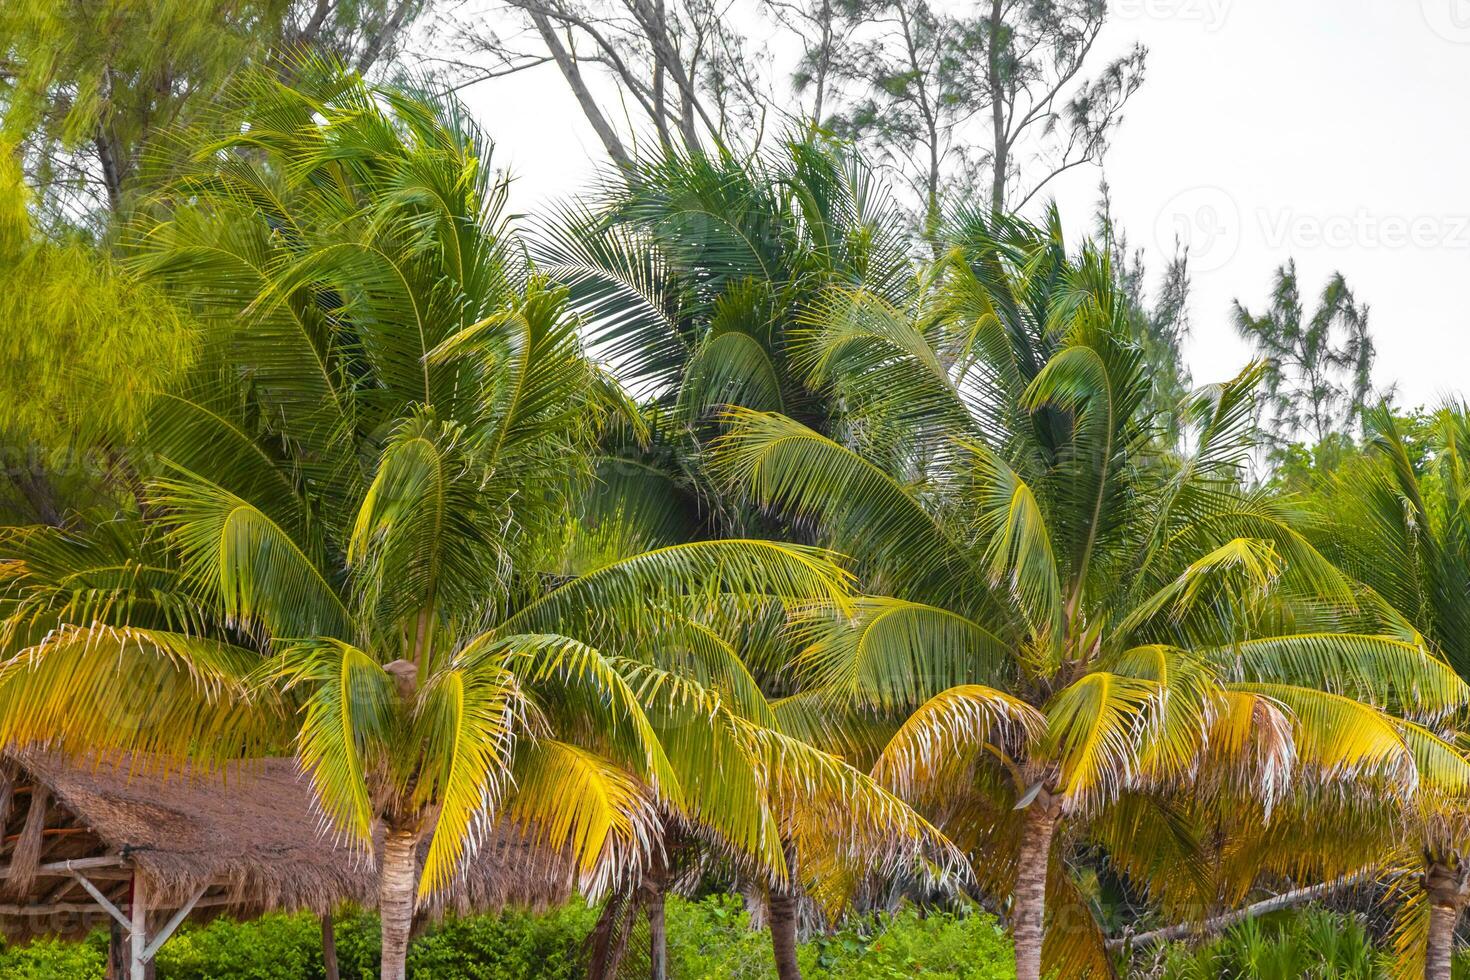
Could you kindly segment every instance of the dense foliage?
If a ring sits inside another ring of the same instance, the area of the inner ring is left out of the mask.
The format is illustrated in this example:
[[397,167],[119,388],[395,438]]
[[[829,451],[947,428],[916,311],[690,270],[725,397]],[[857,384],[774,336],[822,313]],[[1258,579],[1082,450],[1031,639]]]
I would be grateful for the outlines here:
[[[978,912],[961,917],[940,913],[921,917],[909,909],[891,920],[855,922],[832,934],[803,942],[800,953],[805,975],[817,978],[891,978],[918,974],[938,980],[1004,980],[1012,975],[1007,938],[992,917]],[[409,952],[410,973],[442,980],[579,980],[586,975],[585,937],[597,916],[597,909],[577,903],[540,914],[517,912],[445,922],[414,941]],[[314,917],[273,915],[245,924],[222,920],[186,929],[158,955],[158,980],[321,980],[323,973],[319,923]],[[672,900],[669,906],[670,977],[680,980],[765,980],[773,975],[769,951],[735,898],[713,896],[700,901]],[[100,980],[103,974],[106,938],[100,933],[79,944],[47,942],[0,951],[0,975],[17,980]],[[377,928],[370,915],[356,914],[336,918],[335,933],[340,975],[348,980],[369,980],[377,976]]]
[[[1238,926],[1215,947],[1164,954],[1169,974],[1321,970],[1446,977],[1470,883],[1467,606],[1470,589],[1470,419],[1458,404],[1413,420],[1366,406],[1371,349],[1365,315],[1339,278],[1307,320],[1287,270],[1264,317],[1238,312],[1266,358],[1197,389],[1178,371],[1179,310],[1148,310],[1118,238],[1069,243],[1054,208],[1039,225],[981,208],[931,209],[922,235],[849,146],[801,133],[752,158],[671,145],[621,166],[597,191],[524,222],[512,218],[488,143],[452,97],[365,79],[308,52],[273,58],[297,7],[243,4],[241,64],[168,113],[159,143],[127,134],[136,161],[158,148],[168,166],[130,169],[96,239],[36,186],[37,146],[80,150],[75,133],[27,142],[0,170],[0,312],[9,322],[0,433],[26,450],[7,472],[0,545],[0,751],[41,744],[80,760],[126,755],[146,779],[268,756],[295,758],[327,831],[373,860],[377,909],[342,921],[343,975],[677,977],[814,976],[1107,977],[1142,926],[1211,923],[1266,893],[1365,878],[1378,882],[1381,951],[1354,920],[1307,917]],[[308,976],[321,967],[314,921],[276,916],[190,928],[159,954],[159,976]],[[548,914],[453,919],[409,943],[416,916],[442,903],[492,832],[520,838],[512,852],[584,896]],[[27,15],[0,107],[58,100],[90,132],[127,105],[88,106],[98,67],[86,55],[53,85],[24,87],[56,23]],[[17,976],[95,969],[96,941],[5,953]],[[1265,418],[1315,442],[1277,453],[1274,476],[1260,478]],[[134,84],[160,69],[144,44]]]

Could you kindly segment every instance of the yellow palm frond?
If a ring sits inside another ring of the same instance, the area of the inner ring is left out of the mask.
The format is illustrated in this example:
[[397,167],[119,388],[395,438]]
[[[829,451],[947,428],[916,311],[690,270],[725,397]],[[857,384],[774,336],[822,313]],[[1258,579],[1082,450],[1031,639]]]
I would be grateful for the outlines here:
[[0,666],[0,745],[13,748],[44,744],[74,754],[132,755],[134,765],[168,770],[184,764],[206,769],[224,761],[282,751],[290,742],[289,715],[278,698],[253,692],[249,680],[259,655],[227,643],[158,630],[98,625],[90,627],[62,626]]
[[338,639],[300,643],[284,652],[280,663],[271,671],[287,690],[304,689],[306,697],[297,740],[299,757],[312,782],[318,803],[330,828],[362,847],[371,847],[376,815],[369,792],[366,771],[383,762],[399,699],[392,676],[367,652]]
[[567,849],[574,857],[581,872],[580,889],[594,897],[614,884],[635,880],[659,842],[660,825],[654,801],[634,776],[595,753],[561,741],[538,739],[522,741],[517,747],[514,768],[514,788],[506,802],[505,814],[534,840],[550,849]]
[[1148,708],[1161,690],[1158,683],[1104,671],[1093,671],[1054,695],[1045,710],[1048,725],[1044,743],[1047,754],[1059,765],[1058,791],[1070,811],[1087,810],[1110,801],[1135,781],[1141,765],[1139,737],[1143,731]]
[[525,726],[520,714],[520,692],[513,675],[497,663],[487,663],[476,669],[455,668],[438,671],[423,689],[414,718],[414,736],[423,758],[420,779],[413,791],[421,806],[438,805],[438,816],[420,880],[420,898],[426,897],[452,880],[466,854],[473,854],[498,815],[497,809],[509,780],[517,730]]
[[1047,720],[1035,709],[1016,698],[997,690],[973,684],[951,688],[930,699],[907,718],[885,747],[874,768],[875,779],[895,789],[901,796],[910,797],[957,764],[984,751],[995,751],[1004,757],[1023,757],[1027,744],[1041,735]]

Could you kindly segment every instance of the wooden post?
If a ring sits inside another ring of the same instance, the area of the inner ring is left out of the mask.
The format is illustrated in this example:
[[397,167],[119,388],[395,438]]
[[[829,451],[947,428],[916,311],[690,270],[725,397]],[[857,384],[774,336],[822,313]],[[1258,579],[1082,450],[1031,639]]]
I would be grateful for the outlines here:
[[321,917],[321,924],[324,966],[324,972],[326,980],[340,980],[332,914],[329,912]]
[[109,916],[109,936],[106,980],[128,980],[128,956],[126,938],[126,934],[121,923]]
[[131,922],[130,935],[130,980],[147,980],[147,960],[145,954],[147,943],[147,898],[144,880],[135,869],[132,881],[130,907]]

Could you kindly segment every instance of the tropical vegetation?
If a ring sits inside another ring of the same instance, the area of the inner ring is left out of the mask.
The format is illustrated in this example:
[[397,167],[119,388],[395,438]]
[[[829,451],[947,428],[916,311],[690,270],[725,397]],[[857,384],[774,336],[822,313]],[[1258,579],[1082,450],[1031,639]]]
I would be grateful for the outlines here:
[[[1470,758],[1466,758],[1469,416],[1461,405],[1417,416],[1370,404],[1368,319],[1338,276],[1305,326],[1291,268],[1279,275],[1271,314],[1236,313],[1262,358],[1200,388],[1179,373],[1178,315],[1146,310],[1116,237],[1069,243],[1054,208],[1037,224],[1003,213],[1005,164],[990,204],[941,207],[933,184],[916,215],[846,142],[800,126],[751,155],[670,140],[621,161],[600,186],[525,220],[512,217],[491,146],[453,96],[430,84],[372,82],[340,61],[355,43],[366,70],[399,23],[372,4],[303,41],[296,6],[247,5],[238,65],[197,64],[217,93],[118,131],[118,146],[41,133],[0,153],[0,308],[8,322],[0,430],[13,447],[0,506],[0,750],[40,747],[161,779],[277,756],[298,762],[324,825],[377,871],[376,916],[353,919],[384,977],[447,976],[466,949],[520,950],[484,970],[718,976],[698,944],[713,930],[786,980],[806,975],[1105,976],[1146,960],[1174,929],[1234,929],[1204,953],[1165,946],[1164,976],[1250,969],[1263,956],[1341,959],[1341,975],[1451,976],[1458,918],[1470,892]],[[541,917],[446,922],[411,945],[415,922],[506,827],[538,853],[571,855],[582,903]],[[1248,912],[1262,892],[1322,896],[1370,882],[1373,922],[1312,918],[1270,937]],[[60,98],[85,130],[128,108],[82,104],[96,66],[83,57],[60,89],[8,75],[0,103],[18,126]],[[101,211],[56,198],[47,147],[82,188],[89,154],[114,157],[126,143],[128,167],[109,175]],[[159,972],[185,976],[184,949],[234,941],[209,927],[185,933]],[[11,46],[30,69],[57,23],[30,18]],[[300,945],[300,921],[267,919],[283,946]]]

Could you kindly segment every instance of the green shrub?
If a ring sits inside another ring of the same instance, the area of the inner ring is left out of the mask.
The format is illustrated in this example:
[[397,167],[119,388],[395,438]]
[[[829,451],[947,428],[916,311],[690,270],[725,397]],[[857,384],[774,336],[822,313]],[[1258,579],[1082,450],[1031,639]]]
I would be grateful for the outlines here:
[[[667,925],[669,952],[669,970],[672,980],[692,980],[706,978],[713,980],[764,980],[774,977],[774,967],[768,934],[751,930],[748,916],[739,897],[731,895],[712,895],[700,901],[670,901],[667,910]],[[638,938],[646,938],[641,932]]]
[[0,976],[8,980],[103,980],[106,972],[107,934],[103,932],[94,934],[82,942],[69,943],[52,940],[45,940],[0,951]]
[[544,980],[576,980],[585,974],[584,944],[597,919],[598,911],[579,901],[538,916],[514,911],[499,917],[483,916],[448,921],[412,944],[408,960],[409,975],[446,980],[505,980],[534,977]]
[[321,980],[324,976],[319,920],[309,916],[269,915],[243,924],[221,919],[202,926],[182,929],[161,948],[157,956],[157,974],[160,980],[213,980],[224,976],[244,980]]
[[1258,978],[1262,980],[1380,980],[1388,975],[1383,956],[1376,950],[1366,929],[1357,917],[1311,908],[1301,911],[1242,921],[1214,942],[1192,950],[1180,944],[1165,953],[1163,976],[1167,980],[1218,980],[1222,978]]
[[919,975],[940,980],[1002,980],[1015,977],[1011,941],[992,916],[977,913],[960,916],[936,912],[925,917],[908,907],[868,937],[850,927],[829,938],[823,937],[805,945],[800,954],[804,975],[814,977],[900,978]]
[[[892,919],[858,923],[803,944],[799,953],[805,975],[814,980],[859,980],[922,976],[942,980],[1000,980],[1014,976],[1009,942],[990,916],[935,914],[926,917],[908,909]],[[519,912],[446,921],[416,939],[409,952],[409,975],[434,980],[575,980],[585,974],[586,943],[599,911],[578,901],[537,915]],[[158,980],[320,980],[324,975],[319,921],[310,915],[272,915],[244,923],[221,920],[184,928],[159,951],[157,967]],[[768,933],[753,931],[739,897],[718,894],[698,901],[670,900],[667,909],[670,973],[674,980],[774,980],[774,969]],[[101,980],[105,971],[106,933],[97,933],[83,943],[44,942],[0,951],[0,976],[8,980]],[[355,911],[334,920],[339,966],[343,980],[373,980],[377,975],[379,941],[377,921],[371,914]],[[630,943],[626,976],[647,970],[647,928],[642,924]]]

